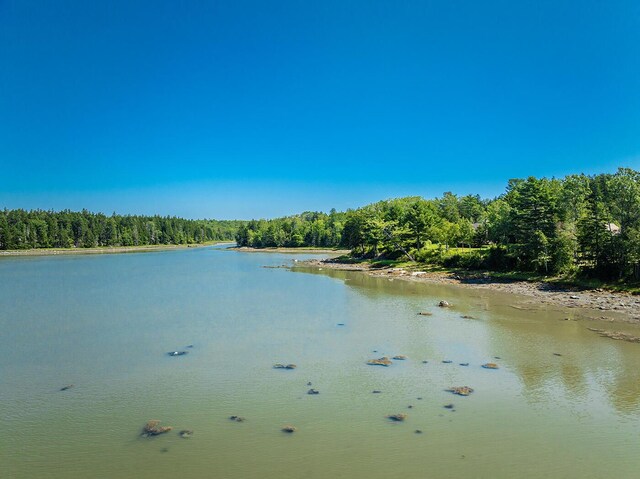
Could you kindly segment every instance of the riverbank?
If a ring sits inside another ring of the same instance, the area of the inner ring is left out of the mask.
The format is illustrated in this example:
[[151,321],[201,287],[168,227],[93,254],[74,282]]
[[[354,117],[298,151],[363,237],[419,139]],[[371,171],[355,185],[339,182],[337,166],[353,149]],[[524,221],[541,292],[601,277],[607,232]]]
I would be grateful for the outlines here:
[[532,307],[542,304],[560,306],[568,308],[585,308],[595,313],[595,318],[609,322],[620,321],[629,323],[640,324],[640,297],[626,292],[610,291],[599,288],[595,289],[587,289],[575,286],[558,285],[540,281],[521,281],[492,276],[487,273],[466,273],[443,271],[429,271],[390,266],[374,266],[370,263],[346,262],[331,258],[324,260],[309,260],[301,263],[306,266],[349,271],[358,271],[371,276],[426,283],[443,284],[450,284],[468,288],[495,290],[530,297],[524,304],[525,309],[529,303]]
[[73,255],[94,254],[112,254],[133,253],[159,251],[193,248],[198,248],[220,244],[234,244],[231,242],[214,242],[209,243],[182,245],[155,245],[133,246],[107,247],[83,248],[57,248],[45,249],[5,250],[0,250],[0,257],[31,256]]

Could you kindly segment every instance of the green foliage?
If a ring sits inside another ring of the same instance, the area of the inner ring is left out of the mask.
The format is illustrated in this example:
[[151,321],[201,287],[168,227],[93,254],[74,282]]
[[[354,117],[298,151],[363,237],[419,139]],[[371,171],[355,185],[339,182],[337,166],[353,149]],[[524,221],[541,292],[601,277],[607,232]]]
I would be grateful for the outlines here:
[[[574,175],[561,179],[533,178],[510,180],[504,195],[492,200],[484,200],[471,195],[460,198],[448,191],[442,198],[431,200],[415,197],[387,200],[347,212],[342,244],[350,248],[354,256],[366,258],[377,257],[392,258],[409,255],[419,262],[452,267],[531,272],[549,275],[582,273],[603,279],[640,278],[640,173],[630,169],[620,168],[616,174]],[[457,252],[459,246],[490,247],[468,252]]]
[[[617,173],[592,176],[572,175],[561,180],[530,178],[509,180],[505,194],[492,200],[483,200],[477,195],[457,196],[449,191],[440,198],[429,200],[419,197],[398,198],[382,201],[342,213],[306,213],[296,216],[271,220],[252,221],[238,231],[237,244],[260,247],[269,246],[341,246],[351,249],[353,257],[383,259],[405,259],[442,266],[501,271],[520,271],[548,275],[584,273],[598,278],[640,278],[640,173],[630,169],[620,169]],[[461,252],[458,248],[472,246],[479,249]]]
[[220,240],[232,240],[238,228],[243,222],[236,221],[190,220],[173,217],[123,216],[114,214],[109,216],[100,213],[63,211],[59,212],[36,210],[0,210],[0,250],[40,248],[83,248],[113,246],[127,246],[173,244],[189,244]]
[[[299,215],[269,220],[253,220],[243,225],[239,228],[235,237],[238,246],[246,246],[259,248],[270,247],[319,247],[330,248],[340,246],[345,229],[355,231],[361,229],[361,224],[355,228],[348,223],[348,214],[337,212],[333,209],[330,214],[315,212],[306,212]],[[359,241],[354,236],[353,241]]]
[[443,248],[436,246],[428,245],[414,252],[414,256],[417,262],[431,264],[441,265],[443,260]]
[[471,251],[473,252],[461,253],[456,253],[444,258],[442,264],[447,267],[452,268],[461,268],[469,270],[475,270],[486,269],[486,254],[480,251]]

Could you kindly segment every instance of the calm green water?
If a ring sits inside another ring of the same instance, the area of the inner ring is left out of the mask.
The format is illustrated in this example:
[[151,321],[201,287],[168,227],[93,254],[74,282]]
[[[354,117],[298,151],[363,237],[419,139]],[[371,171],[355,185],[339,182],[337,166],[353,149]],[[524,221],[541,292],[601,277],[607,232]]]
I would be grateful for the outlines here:
[[[370,478],[605,478],[640,477],[640,345],[604,339],[588,331],[589,321],[560,321],[577,311],[516,309],[518,298],[489,292],[409,283],[344,272],[261,268],[291,263],[292,255],[236,253],[220,247],[139,254],[1,259],[0,274],[0,478]],[[181,439],[175,431],[149,440],[138,436],[148,418],[195,432],[191,439]],[[366,359],[399,353],[409,356],[388,368],[367,366]],[[444,389],[467,384],[476,390],[470,397],[456,397]],[[165,352],[194,344],[186,357],[168,357]],[[409,413],[405,423],[391,423],[384,416],[400,412]],[[297,363],[294,371],[271,369],[274,362]],[[479,366],[497,356],[501,369],[492,371]],[[279,431],[284,424],[294,424],[299,430],[290,436]],[[434,306],[442,298],[456,305],[447,311]],[[316,396],[306,395],[308,380],[321,392]],[[248,418],[241,424],[227,419],[232,413]],[[433,311],[432,317],[417,316],[417,311]],[[59,389],[68,383],[76,387],[60,393]],[[454,412],[442,407],[453,402]],[[479,319],[461,319],[467,313]]]

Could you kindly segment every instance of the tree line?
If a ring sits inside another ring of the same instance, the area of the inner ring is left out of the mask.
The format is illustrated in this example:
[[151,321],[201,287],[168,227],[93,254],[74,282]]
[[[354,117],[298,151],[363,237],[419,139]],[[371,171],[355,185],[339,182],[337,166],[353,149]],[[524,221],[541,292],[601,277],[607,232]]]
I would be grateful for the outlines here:
[[404,259],[453,267],[502,271],[529,271],[550,275],[578,273],[604,279],[640,279],[640,172],[621,167],[615,174],[571,175],[561,179],[530,178],[510,180],[503,194],[493,199],[483,199],[476,195],[458,196],[449,192],[438,198],[409,197],[382,201],[342,213],[306,213],[289,217],[249,222],[239,228],[235,239],[240,246],[266,247],[273,246],[312,246],[349,248],[353,256],[363,258]]
[[173,217],[122,215],[107,215],[85,211],[0,210],[0,250],[39,248],[70,248],[201,243],[210,241],[235,239],[239,246],[264,247],[343,247],[351,250],[351,255],[358,258],[401,259],[446,266],[499,271],[530,271],[550,275],[578,273],[604,279],[640,279],[640,172],[621,167],[615,174],[571,175],[561,179],[530,178],[510,180],[503,194],[493,199],[483,199],[478,195],[457,196],[449,191],[438,198],[426,199],[418,196],[386,200],[343,212],[307,212],[297,215],[267,220],[237,221],[189,220]]
[[329,214],[317,212],[307,212],[297,215],[267,220],[263,219],[250,221],[240,227],[235,237],[238,246],[246,246],[258,248],[273,247],[321,247],[330,248],[339,246],[342,242],[342,232],[345,213],[338,213],[333,208]]
[[172,245],[200,243],[221,240],[232,240],[242,221],[190,220],[174,217],[123,215],[113,214],[109,216],[99,213],[92,213],[85,210],[78,212],[66,210],[60,212],[37,210],[28,211],[20,209],[10,210],[0,210],[0,250],[6,250],[38,248],[84,248],[112,246]]

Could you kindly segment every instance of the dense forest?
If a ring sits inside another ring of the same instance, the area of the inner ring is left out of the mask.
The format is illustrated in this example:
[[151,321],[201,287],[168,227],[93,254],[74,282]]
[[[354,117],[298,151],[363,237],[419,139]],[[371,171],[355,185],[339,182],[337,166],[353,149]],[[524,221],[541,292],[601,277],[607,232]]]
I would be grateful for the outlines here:
[[615,174],[573,175],[560,179],[533,178],[510,180],[503,195],[490,200],[471,195],[459,197],[449,192],[436,199],[412,197],[382,201],[343,213],[309,213],[270,220],[251,221],[239,228],[235,239],[240,246],[266,247],[273,246],[313,246],[350,248],[354,257],[367,258],[406,259],[420,262],[472,269],[487,269],[497,271],[530,271],[550,275],[578,273],[604,279],[640,279],[640,172],[621,167]]
[[301,247],[301,246],[330,248],[340,246],[343,240],[342,236],[345,213],[338,213],[333,209],[329,214],[314,212],[307,212],[293,216],[268,220],[253,220],[241,226],[238,231],[235,238],[238,246],[248,246],[257,248],[270,247]]
[[242,222],[238,221],[188,220],[174,217],[115,215],[107,216],[101,213],[63,211],[59,212],[36,210],[30,211],[0,209],[0,250],[39,248],[84,248],[110,246],[167,245],[200,243],[218,240],[232,240]]

